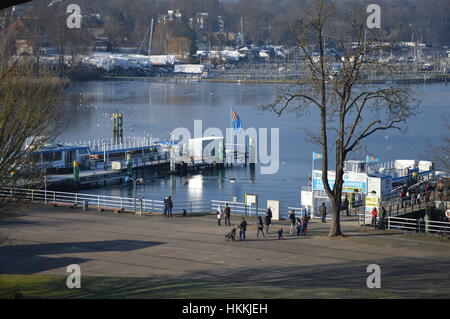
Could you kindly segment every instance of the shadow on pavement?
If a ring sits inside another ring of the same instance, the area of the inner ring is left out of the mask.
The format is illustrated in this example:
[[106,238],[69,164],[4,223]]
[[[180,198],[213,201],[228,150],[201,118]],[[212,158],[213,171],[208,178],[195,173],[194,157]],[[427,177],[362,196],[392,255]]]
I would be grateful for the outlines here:
[[0,274],[29,274],[36,273],[67,266],[71,264],[79,264],[88,261],[89,259],[73,257],[46,257],[50,255],[104,252],[125,251],[129,251],[151,247],[162,244],[161,242],[128,240],[106,240],[108,241],[84,242],[72,242],[37,244],[18,245],[12,246],[0,246]]

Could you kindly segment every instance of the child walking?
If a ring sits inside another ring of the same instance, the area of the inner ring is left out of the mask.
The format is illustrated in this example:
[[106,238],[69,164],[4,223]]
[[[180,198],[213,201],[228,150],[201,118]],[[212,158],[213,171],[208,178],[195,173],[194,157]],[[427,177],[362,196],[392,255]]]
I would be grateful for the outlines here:
[[278,235],[278,240],[283,240],[283,229],[282,227],[277,231]]

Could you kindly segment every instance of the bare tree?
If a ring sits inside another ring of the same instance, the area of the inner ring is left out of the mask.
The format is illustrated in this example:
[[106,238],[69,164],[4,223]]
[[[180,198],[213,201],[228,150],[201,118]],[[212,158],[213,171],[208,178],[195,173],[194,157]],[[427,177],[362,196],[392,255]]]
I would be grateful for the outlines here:
[[[304,9],[305,17],[291,25],[291,30],[304,57],[304,65],[305,71],[295,84],[281,90],[273,103],[267,107],[280,115],[288,109],[303,114],[305,110],[311,108],[318,111],[318,126],[320,133],[310,132],[314,139],[321,147],[322,155],[322,179],[325,191],[332,204],[330,237],[343,236],[340,225],[340,211],[343,190],[344,162],[355,149],[368,137],[379,132],[392,129],[404,130],[406,119],[415,113],[416,101],[410,89],[395,85],[376,87],[359,84],[368,72],[389,72],[389,67],[369,57],[371,52],[376,48],[377,33],[365,29],[364,8],[360,8],[362,15],[350,11],[344,20],[335,20],[336,5],[333,1],[323,0],[313,0]],[[329,168],[332,164],[333,152],[335,156],[335,181],[333,186],[328,175]],[[339,61],[341,68],[338,72],[332,68],[335,61]],[[325,41],[334,46],[335,50],[327,50]]]
[[[34,61],[20,60],[5,54],[3,43],[7,43],[5,37],[0,36],[0,56],[0,188],[14,186],[14,182],[19,180],[25,185],[37,176],[32,174],[33,168],[33,153],[51,141],[59,131],[61,127],[61,115],[62,109],[59,103],[61,94],[64,84],[63,80],[42,71],[36,76]],[[0,212],[3,212],[9,201],[0,201]]]

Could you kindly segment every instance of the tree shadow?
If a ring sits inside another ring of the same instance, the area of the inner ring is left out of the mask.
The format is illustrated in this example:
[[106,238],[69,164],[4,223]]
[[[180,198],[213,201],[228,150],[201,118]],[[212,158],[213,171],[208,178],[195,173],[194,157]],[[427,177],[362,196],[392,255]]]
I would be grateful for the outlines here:
[[73,257],[46,257],[51,255],[85,253],[106,252],[121,252],[142,249],[162,244],[163,242],[127,240],[108,240],[106,241],[67,242],[57,243],[34,244],[7,246],[0,246],[0,274],[31,274],[67,266],[71,264],[79,264],[88,261],[88,259]]

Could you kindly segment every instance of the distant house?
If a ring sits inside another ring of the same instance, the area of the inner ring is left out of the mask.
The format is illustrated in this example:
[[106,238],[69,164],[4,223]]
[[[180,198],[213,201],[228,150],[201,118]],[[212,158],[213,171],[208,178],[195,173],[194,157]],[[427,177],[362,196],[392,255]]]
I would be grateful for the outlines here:
[[30,42],[30,41],[23,39],[18,39],[20,40],[16,40],[15,44],[16,48],[16,54],[19,55],[32,55],[33,53],[33,46]]
[[185,37],[172,37],[168,39],[167,52],[170,54],[176,55],[181,57],[184,58],[189,54],[191,47],[191,41],[189,38]]
[[9,39],[15,47],[15,54],[20,55],[32,55],[33,53],[32,33],[31,23],[30,19],[18,18],[11,23],[8,27],[6,34]]

